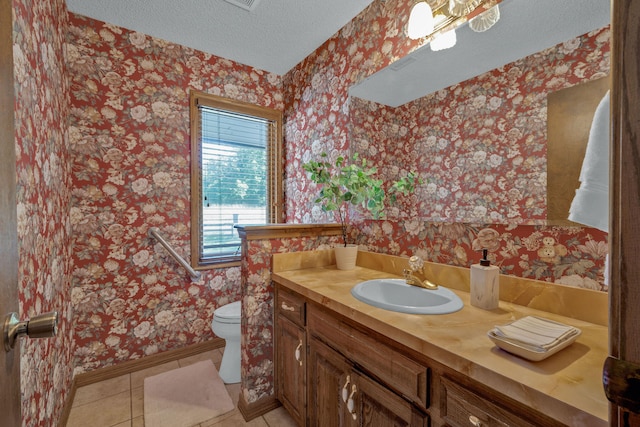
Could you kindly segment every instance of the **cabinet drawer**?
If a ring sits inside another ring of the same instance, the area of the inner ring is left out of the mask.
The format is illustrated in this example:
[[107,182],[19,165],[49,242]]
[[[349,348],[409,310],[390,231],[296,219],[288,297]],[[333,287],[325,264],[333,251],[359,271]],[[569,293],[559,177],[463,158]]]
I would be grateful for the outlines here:
[[276,313],[284,316],[299,326],[305,327],[305,303],[301,296],[290,293],[278,285],[276,295],[276,304],[275,309]]
[[441,404],[441,413],[448,426],[455,427],[461,427],[480,426],[484,427],[503,426],[521,426],[532,427],[535,425],[528,422],[511,412],[487,400],[487,396],[482,397],[459,384],[445,378],[441,378],[441,393],[442,397]]
[[310,305],[307,309],[308,332],[312,334],[332,347],[363,370],[422,408],[427,408],[429,404],[428,392],[429,388],[429,369],[416,361],[407,357],[400,352],[382,343],[360,331],[340,321],[330,314]]

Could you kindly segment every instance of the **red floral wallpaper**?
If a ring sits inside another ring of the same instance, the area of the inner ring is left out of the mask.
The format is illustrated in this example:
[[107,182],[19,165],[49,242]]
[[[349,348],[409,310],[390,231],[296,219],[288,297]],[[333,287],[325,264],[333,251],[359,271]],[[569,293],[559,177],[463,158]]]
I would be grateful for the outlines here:
[[301,223],[323,222],[328,219],[317,209],[313,209],[316,191],[300,165],[323,151],[334,155],[349,149],[349,87],[418,47],[417,42],[404,37],[404,30],[413,1],[403,0],[373,1],[374,2],[319,48],[284,76],[286,157],[285,172],[287,221]]
[[[211,270],[195,283],[146,234],[153,225],[188,259],[189,255],[189,171],[188,92],[191,88],[285,110],[287,220],[291,222],[322,222],[327,220],[312,204],[315,193],[299,164],[325,151],[335,154],[357,147],[385,171],[393,170],[394,158],[405,159],[403,129],[388,128],[389,148],[375,152],[363,146],[364,136],[351,140],[349,86],[417,47],[403,32],[411,2],[404,0],[376,1],[303,62],[282,77],[101,22],[66,13],[64,1],[40,2],[14,0],[17,147],[18,151],[18,210],[20,245],[21,310],[23,317],[56,308],[61,313],[60,333],[55,340],[24,341],[22,374],[24,425],[49,425],[59,417],[73,372],[83,372],[209,339],[213,309],[243,296],[243,395],[248,403],[273,394],[272,359],[272,289],[270,279],[270,255],[275,252],[306,250],[331,245],[332,239],[280,239],[247,242],[242,268]],[[406,129],[412,141],[432,150],[410,159],[425,167],[426,186],[391,212],[386,221],[372,221],[354,216],[353,238],[370,250],[398,254],[418,253],[427,259],[462,266],[476,261],[476,249],[484,244],[504,273],[605,290],[601,281],[607,234],[590,229],[517,225],[474,225],[475,210],[467,207],[481,194],[489,213],[496,204],[516,200],[516,219],[538,214],[540,198],[529,186],[499,194],[477,182],[442,194],[443,183],[457,174],[479,176],[471,168],[480,168],[481,150],[496,167],[496,186],[504,177],[499,166],[522,160],[513,179],[504,169],[510,184],[544,158],[544,135],[530,120],[517,125],[521,134],[503,129],[512,123],[510,110],[543,98],[527,93],[528,85],[544,92],[592,78],[608,70],[608,30],[601,30],[547,53],[557,64],[549,68],[535,55],[505,74],[500,69],[487,75],[474,93],[465,85],[457,85],[422,101],[439,111],[420,117],[420,124]],[[477,123],[463,139],[462,118],[475,108],[493,112],[496,120],[489,126]],[[454,144],[470,139],[485,147],[466,146],[459,156],[452,151],[437,151],[441,137]],[[440,203],[460,223],[434,223],[430,207]],[[443,135],[443,119],[457,123],[457,134]],[[429,159],[437,153],[452,167],[433,166]],[[499,83],[519,84],[521,100]],[[402,109],[391,114],[396,121],[411,111]],[[511,213],[496,208],[492,219]],[[466,203],[454,205],[457,190]],[[533,144],[525,152],[515,141]]]
[[478,263],[483,247],[488,249],[488,257],[493,264],[500,267],[501,273],[577,287],[607,292],[608,288],[604,282],[604,262],[608,252],[607,233],[591,228],[551,226],[514,225],[429,222],[417,219],[404,221],[375,221],[367,220],[359,224],[352,237],[365,250],[403,256],[417,255],[428,261],[464,267]]
[[150,227],[158,227],[163,235],[185,258],[189,258],[190,185],[189,90],[193,88],[211,93],[278,109],[283,109],[281,77],[129,30],[71,14],[67,51],[67,59],[71,83],[71,108],[69,143],[73,161],[73,183],[71,221],[75,239],[72,299],[74,309],[75,371],[82,372],[207,340],[213,336],[210,328],[213,312],[217,307],[241,299],[241,271],[239,267],[206,271],[198,282],[192,282],[187,273],[146,233]]
[[582,36],[402,106],[394,108],[355,98],[351,98],[351,148],[370,160],[385,175],[392,179],[407,170],[416,170],[425,182],[412,197],[402,199],[389,210],[390,218],[402,219],[381,224],[370,223],[358,239],[371,250],[407,255],[417,253],[432,261],[464,266],[477,262],[482,236],[491,236],[490,254],[503,273],[604,291],[604,262],[608,251],[607,234],[596,229],[579,227],[544,227],[546,215],[546,99],[549,92],[608,75],[610,29],[605,28]]
[[21,381],[23,426],[57,426],[71,386],[73,367],[73,311],[70,297],[72,258],[71,228],[69,222],[71,179],[70,154],[66,140],[67,122],[69,111],[69,82],[63,54],[66,30],[68,26],[65,0],[41,1],[13,0],[13,39],[15,102],[18,243],[19,255],[19,282],[20,316],[23,320],[48,311],[57,310],[59,314],[59,325],[57,337],[49,339],[21,339]]
[[350,107],[351,129],[351,148],[372,161],[384,175],[391,177],[406,170],[416,170],[425,182],[413,198],[399,209],[409,217],[435,221],[540,224],[546,220],[546,192],[547,94],[583,82],[607,76],[610,68],[609,44],[610,32],[605,28],[548,49],[397,108],[393,108],[356,98],[351,99]]
[[389,0],[374,3],[284,77],[287,150],[286,173],[287,221],[305,223],[334,221],[313,203],[317,190],[300,165],[326,151],[332,157],[355,151],[376,165],[384,178],[394,179],[410,170],[418,171],[425,183],[412,195],[402,199],[387,211],[387,221],[363,221],[361,213],[351,212],[355,239],[370,250],[405,255],[418,252],[428,260],[468,266],[479,258],[472,243],[481,234],[496,234],[492,257],[505,273],[606,291],[603,276],[608,236],[596,229],[577,227],[547,227],[540,225],[546,217],[546,93],[606,75],[610,68],[609,29],[605,28],[582,36],[395,109],[348,97],[348,88],[417,46],[403,36],[410,1]]
[[334,245],[340,240],[341,236],[328,237],[324,236],[259,240],[244,240],[242,273],[243,279],[242,365],[242,379],[241,390],[245,402],[252,403],[264,398],[274,396],[273,317],[274,310],[273,306],[274,288],[271,279],[271,268],[272,254],[279,253],[328,249]]
[[[149,226],[158,226],[178,250],[188,257],[188,127],[187,90],[192,87],[285,110],[287,218],[292,222],[322,222],[327,219],[311,203],[315,193],[299,164],[324,150],[336,154],[350,149],[348,87],[416,47],[402,35],[410,2],[389,0],[376,2],[283,78],[111,25],[72,15],[67,58],[72,78],[72,113],[69,133],[74,162],[72,222],[76,239],[73,302],[76,312],[76,371],[81,372],[204,340],[211,336],[209,324],[214,308],[238,298],[243,280],[243,395],[248,404],[272,393],[272,293],[269,270],[271,252],[315,248],[314,239],[248,242],[243,267],[208,272],[201,281],[192,284],[178,266],[148,239],[146,232]],[[597,286],[585,281],[579,260],[566,269],[554,254],[543,259],[532,256],[553,237],[553,248],[577,258],[580,251],[591,254],[595,264],[584,267],[598,282],[607,236],[589,230],[502,226],[487,228],[466,223],[450,225],[429,223],[427,217],[410,222],[417,199],[390,213],[389,221],[360,223],[353,233],[360,243],[372,250],[401,254],[418,252],[428,259],[460,265],[475,261],[473,241],[479,238],[500,242],[491,255],[505,272],[550,280],[577,275],[579,286]],[[370,157],[386,170],[384,150]]]

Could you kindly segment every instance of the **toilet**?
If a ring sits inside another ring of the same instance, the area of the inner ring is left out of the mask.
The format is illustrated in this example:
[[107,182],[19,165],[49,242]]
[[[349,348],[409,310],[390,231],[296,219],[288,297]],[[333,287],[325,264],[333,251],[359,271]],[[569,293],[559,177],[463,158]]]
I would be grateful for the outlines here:
[[241,378],[240,368],[241,364],[240,339],[241,335],[241,302],[237,301],[220,307],[215,310],[212,322],[212,330],[216,336],[225,339],[226,343],[220,368],[219,374],[224,383],[236,383],[240,382]]

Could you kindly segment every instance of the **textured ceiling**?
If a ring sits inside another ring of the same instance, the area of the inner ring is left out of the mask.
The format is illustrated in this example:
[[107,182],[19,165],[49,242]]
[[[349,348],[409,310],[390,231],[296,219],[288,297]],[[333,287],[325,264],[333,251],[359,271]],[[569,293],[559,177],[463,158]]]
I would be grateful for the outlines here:
[[395,107],[463,81],[594,30],[605,27],[610,21],[610,0],[504,0],[500,5],[501,18],[495,26],[482,33],[475,33],[466,26],[457,30],[457,44],[451,49],[433,52],[428,45],[424,46],[402,59],[404,67],[398,67],[399,61],[378,72],[351,88],[350,95]]
[[67,0],[68,9],[72,12],[209,53],[281,75],[287,72],[326,41],[370,4],[373,0],[261,0],[251,12],[230,4],[223,0]]

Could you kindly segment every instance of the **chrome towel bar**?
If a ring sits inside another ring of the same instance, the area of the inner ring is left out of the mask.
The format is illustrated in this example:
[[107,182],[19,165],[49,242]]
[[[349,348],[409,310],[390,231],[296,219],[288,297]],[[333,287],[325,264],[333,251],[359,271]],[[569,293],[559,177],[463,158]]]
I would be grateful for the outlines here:
[[197,280],[201,278],[201,273],[193,269],[186,260],[179,255],[173,248],[159,233],[157,227],[153,227],[148,230],[148,235],[156,239],[167,251],[183,268],[187,270],[193,280]]

